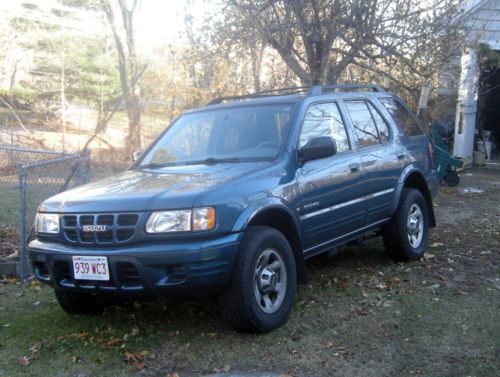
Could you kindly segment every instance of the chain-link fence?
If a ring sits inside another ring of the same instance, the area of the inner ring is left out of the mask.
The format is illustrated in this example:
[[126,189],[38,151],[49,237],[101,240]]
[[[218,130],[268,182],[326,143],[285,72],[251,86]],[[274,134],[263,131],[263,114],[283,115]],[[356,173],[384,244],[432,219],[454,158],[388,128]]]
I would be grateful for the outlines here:
[[90,154],[81,155],[50,151],[30,149],[8,146],[0,146],[0,227],[18,228],[21,266],[20,277],[25,278],[29,272],[26,253],[26,244],[32,230],[37,208],[42,201],[55,194],[75,186],[88,182],[90,178]]

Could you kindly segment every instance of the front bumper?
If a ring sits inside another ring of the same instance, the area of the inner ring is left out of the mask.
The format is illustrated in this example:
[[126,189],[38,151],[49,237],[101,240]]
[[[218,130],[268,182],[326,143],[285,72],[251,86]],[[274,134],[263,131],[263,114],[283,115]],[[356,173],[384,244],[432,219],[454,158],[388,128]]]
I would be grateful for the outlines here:
[[[37,240],[32,241],[27,248],[35,275],[39,281],[52,285],[55,289],[103,294],[110,294],[124,298],[153,299],[160,297],[202,295],[217,292],[228,283],[242,233],[233,233],[220,238],[193,242],[174,242],[138,244],[104,248],[74,247],[63,244]],[[110,281],[74,280],[72,256],[107,256],[110,273]]]

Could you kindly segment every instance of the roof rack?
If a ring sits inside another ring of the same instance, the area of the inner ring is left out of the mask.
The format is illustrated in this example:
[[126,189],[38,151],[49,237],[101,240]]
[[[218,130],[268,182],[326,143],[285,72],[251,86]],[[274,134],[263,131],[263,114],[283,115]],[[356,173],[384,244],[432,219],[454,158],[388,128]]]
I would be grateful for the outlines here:
[[370,89],[374,92],[385,92],[384,88],[378,85],[374,84],[329,84],[325,85],[321,85],[311,86],[308,95],[315,95],[322,94],[326,92],[334,92],[338,90],[347,90],[366,89]]
[[310,87],[287,87],[289,88],[275,89],[267,90],[258,92],[251,94],[245,95],[231,96],[219,97],[212,100],[205,105],[207,106],[219,104],[226,101],[239,100],[257,98],[273,96],[278,95],[282,95],[283,92],[289,92],[285,94],[294,94],[305,93],[310,91]]
[[288,94],[288,95],[293,94],[307,93],[309,95],[316,95],[328,92],[334,92],[340,89],[341,90],[371,89],[374,92],[385,92],[384,88],[375,84],[328,84],[326,85],[319,85],[308,87],[303,86],[301,87],[291,87],[279,89],[273,89],[246,95],[230,96],[219,97],[212,100],[205,105],[207,106],[219,104],[228,101],[251,99],[258,98]]

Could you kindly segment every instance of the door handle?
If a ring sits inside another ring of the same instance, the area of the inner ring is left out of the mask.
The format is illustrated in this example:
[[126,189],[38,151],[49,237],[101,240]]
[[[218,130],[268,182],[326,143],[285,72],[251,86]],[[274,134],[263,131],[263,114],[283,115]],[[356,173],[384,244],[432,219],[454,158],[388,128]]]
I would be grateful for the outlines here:
[[349,165],[349,168],[352,173],[357,172],[359,171],[360,165],[358,163],[354,163]]

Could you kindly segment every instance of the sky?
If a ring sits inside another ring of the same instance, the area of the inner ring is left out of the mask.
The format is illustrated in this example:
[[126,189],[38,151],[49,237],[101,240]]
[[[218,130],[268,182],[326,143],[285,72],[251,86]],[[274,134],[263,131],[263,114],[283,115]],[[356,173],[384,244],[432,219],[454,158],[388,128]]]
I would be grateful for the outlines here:
[[[147,53],[151,53],[157,47],[163,44],[180,44],[180,33],[184,26],[184,18],[185,0],[142,0],[136,19],[136,41],[138,50]],[[59,22],[48,17],[50,9],[61,7],[57,0],[0,0],[0,25],[11,17],[22,17],[35,20],[43,20],[47,22]],[[89,33],[103,32],[100,21],[87,12],[77,12],[81,21],[77,22],[73,21],[61,24],[70,32]],[[204,15],[209,9],[211,5],[209,1],[195,0],[196,5],[192,7],[195,25],[201,23]],[[40,10],[31,11],[20,6],[27,2],[36,3]]]

